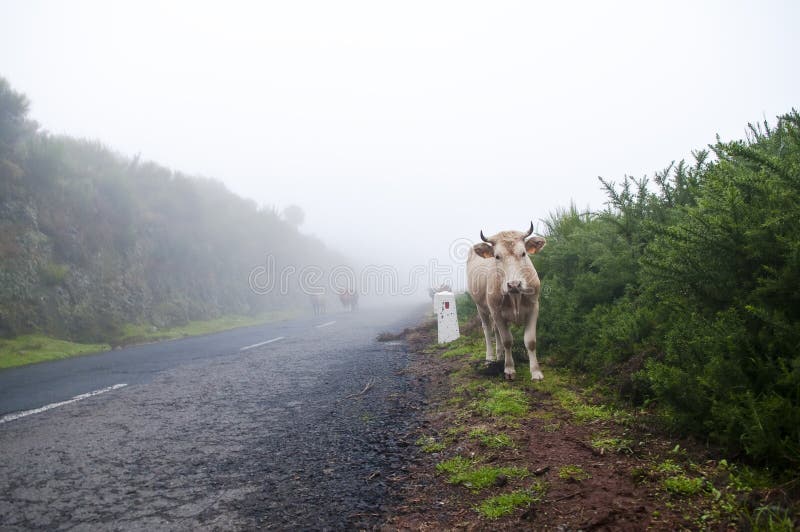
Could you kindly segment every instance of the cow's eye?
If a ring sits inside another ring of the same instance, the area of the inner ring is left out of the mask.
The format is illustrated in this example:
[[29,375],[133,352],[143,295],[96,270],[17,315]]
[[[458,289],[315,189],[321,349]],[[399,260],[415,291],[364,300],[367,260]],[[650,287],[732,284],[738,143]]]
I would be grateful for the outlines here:
[[495,258],[498,260],[502,259],[500,258],[502,257],[498,254],[499,255],[495,255]]
[[521,252],[520,256],[523,257],[525,257],[526,253],[524,252],[525,251]]

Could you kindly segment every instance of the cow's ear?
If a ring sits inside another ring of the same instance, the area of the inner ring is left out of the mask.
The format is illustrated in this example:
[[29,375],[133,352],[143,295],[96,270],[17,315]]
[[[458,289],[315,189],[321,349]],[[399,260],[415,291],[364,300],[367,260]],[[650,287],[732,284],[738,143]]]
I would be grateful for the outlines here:
[[494,255],[494,250],[491,244],[485,243],[478,243],[473,246],[473,249],[477,255],[483,258],[492,258]]
[[528,254],[534,254],[538,252],[545,246],[546,242],[545,238],[538,236],[534,236],[525,241],[525,247]]

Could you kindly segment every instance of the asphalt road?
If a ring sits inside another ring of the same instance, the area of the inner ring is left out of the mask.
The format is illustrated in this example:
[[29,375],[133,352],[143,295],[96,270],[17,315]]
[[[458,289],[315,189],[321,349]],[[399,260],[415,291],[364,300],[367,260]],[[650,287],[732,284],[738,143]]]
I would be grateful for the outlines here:
[[381,308],[268,324],[199,337],[135,347],[102,354],[0,371],[0,476],[0,530],[174,530],[343,529],[375,526],[390,502],[392,481],[416,451],[403,437],[414,424],[415,405],[422,401],[416,386],[403,371],[408,360],[405,346],[399,342],[379,343],[374,339],[382,331],[398,331],[419,321],[428,306]]

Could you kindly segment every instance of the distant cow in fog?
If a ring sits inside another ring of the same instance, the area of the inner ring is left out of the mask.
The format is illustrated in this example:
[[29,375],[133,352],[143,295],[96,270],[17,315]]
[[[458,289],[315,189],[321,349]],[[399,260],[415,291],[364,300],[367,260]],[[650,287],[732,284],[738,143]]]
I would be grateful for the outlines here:
[[354,289],[349,289],[347,290],[343,290],[339,292],[339,299],[341,303],[346,310],[353,311],[357,310],[358,304],[358,292]]
[[434,295],[439,292],[448,291],[452,291],[452,290],[449,284],[443,283],[445,284],[441,284],[438,288],[429,288],[429,295],[432,300],[434,296]]
[[[504,375],[508,379],[513,379],[515,375],[514,362],[512,356],[512,335],[509,328],[511,324],[525,325],[524,340],[529,358],[531,378],[535,380],[544,379],[536,356],[536,329],[539,307],[540,280],[529,256],[538,252],[545,246],[546,240],[540,236],[533,236],[533,223],[527,232],[504,231],[488,238],[480,232],[482,243],[477,244],[470,250],[467,262],[468,291],[476,304],[485,337],[487,362],[497,360],[501,345],[504,351],[505,359]],[[491,338],[493,334],[496,348],[492,351]]]
[[309,296],[313,310],[315,316],[321,315],[326,313],[326,300],[324,294],[310,294]]

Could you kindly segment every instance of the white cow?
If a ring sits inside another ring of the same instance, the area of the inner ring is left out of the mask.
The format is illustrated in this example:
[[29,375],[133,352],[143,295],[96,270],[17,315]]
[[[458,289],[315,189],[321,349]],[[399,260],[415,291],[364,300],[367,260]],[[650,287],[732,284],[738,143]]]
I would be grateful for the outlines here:
[[[509,328],[512,323],[525,326],[524,340],[529,358],[531,378],[535,380],[544,379],[536,356],[536,329],[539,307],[540,280],[529,256],[540,251],[546,242],[542,236],[533,236],[533,223],[527,232],[503,231],[489,238],[480,233],[483,242],[472,246],[467,262],[468,291],[475,302],[482,323],[486,344],[486,362],[498,360],[501,344],[504,351],[505,359],[504,376],[509,380],[515,378],[515,369],[512,354],[512,335]],[[491,338],[493,334],[496,348],[492,351]]]

